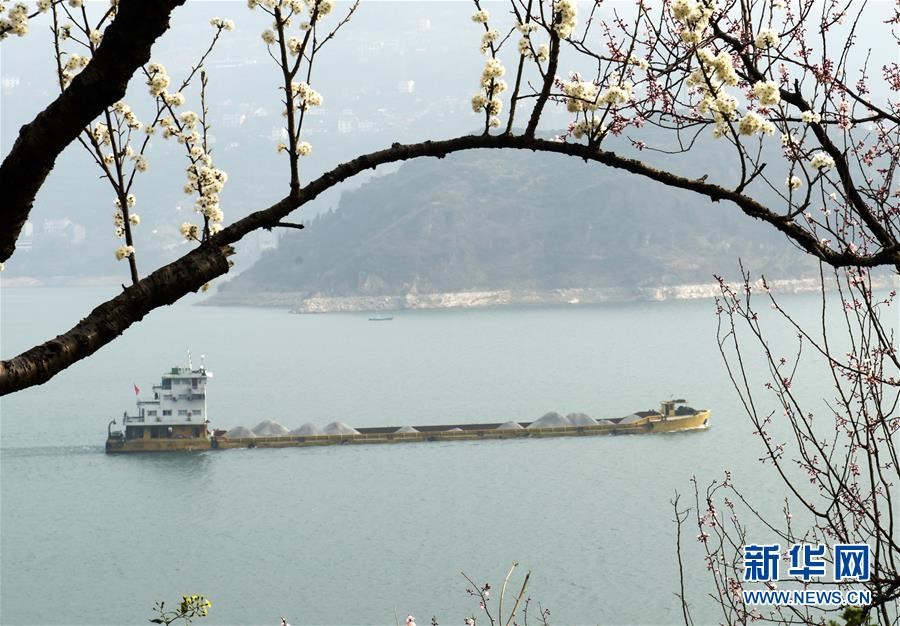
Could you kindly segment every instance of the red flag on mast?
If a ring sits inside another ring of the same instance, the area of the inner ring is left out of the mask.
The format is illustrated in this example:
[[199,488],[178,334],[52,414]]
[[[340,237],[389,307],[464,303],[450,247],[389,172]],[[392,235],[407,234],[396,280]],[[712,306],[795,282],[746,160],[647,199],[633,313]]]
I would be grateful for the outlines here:
[[140,388],[135,384],[133,384],[134,388],[135,395],[138,396],[140,393]]

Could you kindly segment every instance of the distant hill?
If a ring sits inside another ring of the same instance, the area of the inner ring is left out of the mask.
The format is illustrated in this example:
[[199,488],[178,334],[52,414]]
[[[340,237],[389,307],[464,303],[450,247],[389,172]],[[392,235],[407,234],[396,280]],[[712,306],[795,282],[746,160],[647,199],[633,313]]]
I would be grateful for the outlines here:
[[417,294],[494,290],[551,290],[581,288],[610,288],[625,291],[649,287],[713,282],[713,273],[735,277],[740,259],[755,272],[774,278],[796,278],[811,275],[814,263],[770,227],[746,217],[729,203],[716,203],[621,172],[561,156],[523,152],[474,151],[437,160],[417,160],[342,196],[338,209],[310,221],[304,231],[284,233],[279,248],[264,254],[255,265],[221,287],[215,303],[253,302],[258,293],[290,292],[295,299],[314,297],[399,296],[412,292]]

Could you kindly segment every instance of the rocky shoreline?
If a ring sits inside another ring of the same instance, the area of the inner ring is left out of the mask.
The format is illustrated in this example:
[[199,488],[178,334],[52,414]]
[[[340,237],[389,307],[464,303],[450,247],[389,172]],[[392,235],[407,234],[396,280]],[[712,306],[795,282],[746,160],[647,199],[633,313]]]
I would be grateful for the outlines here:
[[[624,302],[711,299],[720,294],[718,283],[707,283],[659,287],[627,288],[623,287],[539,290],[502,290],[457,292],[422,294],[346,296],[321,296],[295,292],[256,292],[248,294],[220,293],[202,303],[211,306],[247,306],[284,308],[299,314],[345,312],[389,312],[411,310],[449,309],[518,306],[587,305]],[[771,291],[776,294],[810,293],[820,290],[819,278],[806,278],[768,281]],[[892,281],[884,280],[873,285],[880,288],[889,286]]]

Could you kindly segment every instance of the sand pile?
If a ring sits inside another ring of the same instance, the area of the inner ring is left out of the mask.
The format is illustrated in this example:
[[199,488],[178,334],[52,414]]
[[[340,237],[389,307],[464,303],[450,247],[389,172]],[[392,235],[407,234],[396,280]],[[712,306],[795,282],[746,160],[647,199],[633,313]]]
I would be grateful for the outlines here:
[[546,428],[567,427],[572,425],[570,421],[556,412],[549,412],[528,426],[529,429],[538,428]]
[[282,425],[271,420],[264,420],[251,429],[256,436],[262,437],[267,436],[279,436],[288,434],[288,429]]
[[572,425],[577,426],[589,426],[598,424],[597,420],[584,413],[569,413],[566,417]]
[[621,425],[630,424],[634,423],[643,419],[642,417],[636,414],[631,414],[621,419],[619,423]]
[[344,423],[339,421],[335,421],[325,426],[323,430],[324,433],[330,435],[339,434],[343,435],[352,434],[360,434],[359,431]]
[[242,426],[238,426],[231,429],[226,432],[223,436],[227,438],[244,438],[253,437],[257,436],[250,430]]
[[524,428],[518,423],[513,421],[509,421],[500,425],[495,429],[500,430],[520,430]]
[[291,430],[289,434],[297,436],[308,436],[323,435],[324,431],[318,425],[308,422],[298,428]]
[[421,432],[411,426],[407,425],[408,426],[403,426],[399,428],[394,432],[396,433],[416,433]]

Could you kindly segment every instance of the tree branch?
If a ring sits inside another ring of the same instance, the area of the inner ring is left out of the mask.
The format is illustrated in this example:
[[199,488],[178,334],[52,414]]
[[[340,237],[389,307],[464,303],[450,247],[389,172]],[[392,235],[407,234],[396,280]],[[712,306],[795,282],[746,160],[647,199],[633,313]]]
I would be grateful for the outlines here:
[[227,272],[230,264],[227,258],[233,253],[233,248],[205,245],[195,249],[180,259],[159,269],[133,285],[126,288],[121,294],[97,307],[74,327],[62,335],[29,350],[9,361],[0,363],[0,395],[44,383],[67,367],[92,354],[121,335],[124,331],[156,308],[172,304],[187,293],[196,291],[209,281]]
[[523,136],[496,135],[469,135],[446,140],[406,144],[395,143],[389,148],[361,156],[340,165],[303,187],[296,196],[291,195],[228,226],[199,248],[148,276],[117,297],[98,307],[71,330],[0,365],[0,396],[45,382],[67,367],[95,352],[155,308],[172,303],[229,270],[227,256],[231,254],[231,245],[255,230],[270,228],[292,212],[314,199],[323,192],[364,171],[385,164],[423,157],[443,158],[451,153],[475,149],[519,149],[568,155],[631,172],[672,187],[689,190],[715,201],[727,200],[737,205],[745,214],[769,223],[785,234],[806,251],[833,266],[874,266],[888,263],[900,266],[900,246],[894,245],[869,255],[856,254],[849,251],[834,251],[824,246],[809,232],[749,196],[699,179],[691,179],[649,166],[643,162],[586,146]]

